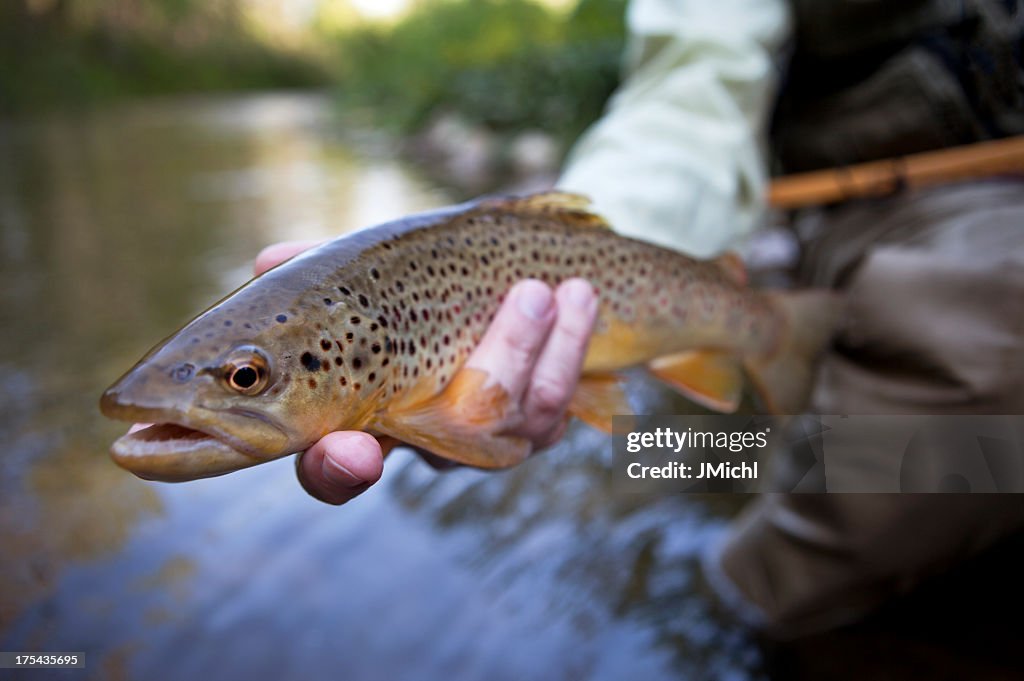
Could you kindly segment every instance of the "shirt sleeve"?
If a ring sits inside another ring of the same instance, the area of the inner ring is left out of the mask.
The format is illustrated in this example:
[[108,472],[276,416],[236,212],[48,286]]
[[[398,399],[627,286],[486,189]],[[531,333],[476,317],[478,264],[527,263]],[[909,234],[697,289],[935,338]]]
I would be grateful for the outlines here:
[[595,208],[621,233],[703,257],[736,247],[760,220],[767,175],[763,145],[764,129],[776,86],[774,58],[790,34],[791,20],[787,0],[632,0],[627,12],[626,79],[611,99],[604,115],[580,138],[570,153],[557,187],[591,196]]

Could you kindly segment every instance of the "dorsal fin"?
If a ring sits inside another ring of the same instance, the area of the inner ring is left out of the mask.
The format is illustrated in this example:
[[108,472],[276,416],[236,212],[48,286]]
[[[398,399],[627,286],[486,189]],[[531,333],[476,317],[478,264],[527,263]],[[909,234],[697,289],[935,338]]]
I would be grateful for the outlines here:
[[728,251],[723,254],[713,260],[713,261],[733,283],[744,288],[748,283],[748,276],[745,265],[741,256],[734,251]]
[[493,208],[508,212],[528,215],[549,216],[556,215],[577,225],[608,229],[612,228],[602,217],[590,211],[591,200],[584,195],[554,190],[526,195],[488,198],[481,201],[480,208]]

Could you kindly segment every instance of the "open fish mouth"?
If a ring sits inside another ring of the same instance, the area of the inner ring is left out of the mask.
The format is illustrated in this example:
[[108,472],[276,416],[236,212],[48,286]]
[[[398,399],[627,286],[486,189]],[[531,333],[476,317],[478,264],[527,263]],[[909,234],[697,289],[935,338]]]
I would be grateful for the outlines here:
[[111,456],[117,464],[144,479],[168,482],[184,481],[220,475],[258,464],[261,460],[244,454],[212,434],[176,423],[154,424],[127,434],[115,441],[111,449]]

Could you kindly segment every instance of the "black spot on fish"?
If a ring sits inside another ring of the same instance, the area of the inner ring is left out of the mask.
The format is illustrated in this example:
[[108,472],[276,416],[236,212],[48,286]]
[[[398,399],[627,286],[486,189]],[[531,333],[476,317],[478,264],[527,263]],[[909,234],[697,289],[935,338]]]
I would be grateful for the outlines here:
[[376,268],[371,268],[370,273],[372,278],[376,280],[380,278],[380,274]]
[[305,352],[300,356],[300,361],[305,368],[310,371],[314,371],[319,370],[321,364],[319,359],[315,357],[309,352]]
[[356,325],[360,324],[360,318],[356,316],[352,316],[350,319],[350,323],[354,325]]
[[279,323],[283,323],[287,322],[287,316],[283,314],[278,314],[275,319]]
[[359,357],[357,357],[352,360],[352,364],[353,368],[357,370],[361,369],[362,365],[362,359]]
[[361,306],[365,307],[368,306],[368,300],[366,296],[361,294],[358,296],[358,300]]
[[346,287],[342,286],[337,287],[342,294],[347,296],[351,294],[350,290]]
[[234,323],[230,320],[225,320],[224,322],[224,326],[227,327],[231,327],[233,324]]
[[321,347],[325,352],[331,348],[331,344],[329,340],[323,339],[319,342]]
[[326,298],[326,296],[323,300],[324,304],[330,306],[332,303],[332,299],[330,298]]

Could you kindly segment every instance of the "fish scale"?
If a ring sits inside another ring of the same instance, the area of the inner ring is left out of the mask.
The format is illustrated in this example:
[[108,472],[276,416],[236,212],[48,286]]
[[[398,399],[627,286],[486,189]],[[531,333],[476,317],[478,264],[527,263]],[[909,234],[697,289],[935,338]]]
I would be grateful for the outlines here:
[[[302,450],[331,430],[359,428],[393,436],[457,461],[488,468],[512,465],[528,454],[525,443],[499,434],[508,399],[484,377],[473,378],[463,366],[482,337],[508,291],[517,281],[533,277],[553,286],[576,276],[590,281],[599,297],[599,309],[573,411],[586,421],[607,428],[612,413],[626,413],[628,406],[609,374],[639,364],[648,364],[654,376],[712,408],[734,409],[744,367],[772,410],[795,410],[806,396],[813,357],[827,340],[836,319],[835,297],[825,292],[775,293],[748,289],[741,263],[732,254],[709,262],[616,234],[575,194],[547,193],[523,197],[489,198],[393,222],[331,241],[289,260],[240,288],[155,348],[104,395],[100,408],[117,419],[156,421],[157,427],[120,439],[113,449],[116,462],[145,477],[179,480],[214,475]],[[209,436],[181,438],[182,429]]]

